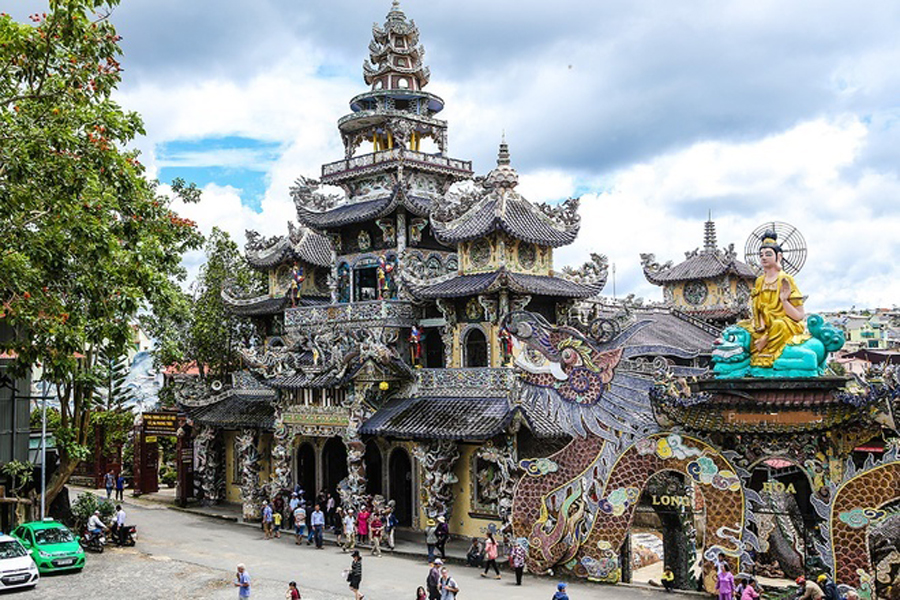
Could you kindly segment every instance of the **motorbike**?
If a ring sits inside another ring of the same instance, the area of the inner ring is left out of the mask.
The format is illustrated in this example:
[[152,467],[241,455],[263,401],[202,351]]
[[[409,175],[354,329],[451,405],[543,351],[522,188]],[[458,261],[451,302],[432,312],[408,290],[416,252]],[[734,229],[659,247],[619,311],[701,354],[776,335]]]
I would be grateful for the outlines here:
[[85,550],[92,551],[99,553],[102,553],[107,542],[105,534],[102,531],[98,533],[94,533],[86,528],[79,540],[80,544]]
[[135,525],[125,525],[125,535],[123,541],[120,535],[117,525],[113,524],[111,531],[111,536],[117,545],[128,547],[135,546],[137,538],[137,529]]

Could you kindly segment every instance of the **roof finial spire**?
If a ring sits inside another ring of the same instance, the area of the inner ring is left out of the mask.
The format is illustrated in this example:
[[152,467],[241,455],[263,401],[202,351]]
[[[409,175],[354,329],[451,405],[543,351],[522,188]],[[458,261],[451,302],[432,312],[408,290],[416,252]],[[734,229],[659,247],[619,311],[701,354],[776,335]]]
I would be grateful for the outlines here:
[[717,240],[715,224],[711,217],[711,210],[709,210],[708,216],[708,220],[705,224],[704,239],[704,249],[706,252],[715,253],[717,250]]
[[499,148],[497,163],[498,166],[510,165],[510,156],[507,143],[505,137],[505,129],[502,134],[501,142]]

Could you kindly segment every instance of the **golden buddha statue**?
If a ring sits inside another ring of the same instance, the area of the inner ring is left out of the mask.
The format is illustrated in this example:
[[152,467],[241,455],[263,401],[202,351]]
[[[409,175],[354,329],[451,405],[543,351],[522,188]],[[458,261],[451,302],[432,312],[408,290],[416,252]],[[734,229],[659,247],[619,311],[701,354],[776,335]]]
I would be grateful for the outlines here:
[[767,231],[764,235],[758,255],[763,272],[756,280],[750,299],[751,318],[737,323],[751,334],[751,359],[750,363],[752,367],[771,367],[788,344],[800,344],[811,337],[805,332],[803,298],[792,276],[784,272],[782,268],[783,253],[774,231]]

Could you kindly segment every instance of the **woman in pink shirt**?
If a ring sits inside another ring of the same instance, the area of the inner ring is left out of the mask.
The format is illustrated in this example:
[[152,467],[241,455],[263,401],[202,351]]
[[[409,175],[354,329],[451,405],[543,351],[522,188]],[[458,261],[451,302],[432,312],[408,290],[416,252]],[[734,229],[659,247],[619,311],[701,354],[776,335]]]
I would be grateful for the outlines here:
[[721,570],[718,575],[716,586],[716,590],[718,594],[719,600],[734,600],[734,578],[727,563],[724,563]]
[[755,580],[750,580],[744,588],[743,592],[741,596],[740,600],[759,600],[760,595],[755,589],[756,584]]
[[369,522],[370,512],[367,506],[363,506],[363,507],[358,514],[357,521],[357,534],[360,540],[366,539],[367,542],[370,542],[369,537]]

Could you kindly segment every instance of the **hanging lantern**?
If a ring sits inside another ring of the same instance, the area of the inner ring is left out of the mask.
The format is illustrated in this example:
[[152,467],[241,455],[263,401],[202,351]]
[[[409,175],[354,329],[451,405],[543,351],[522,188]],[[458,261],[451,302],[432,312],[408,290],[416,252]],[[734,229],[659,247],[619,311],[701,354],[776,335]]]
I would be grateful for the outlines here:
[[388,382],[386,381],[381,381],[379,384],[379,389],[382,391],[387,391],[390,387]]

